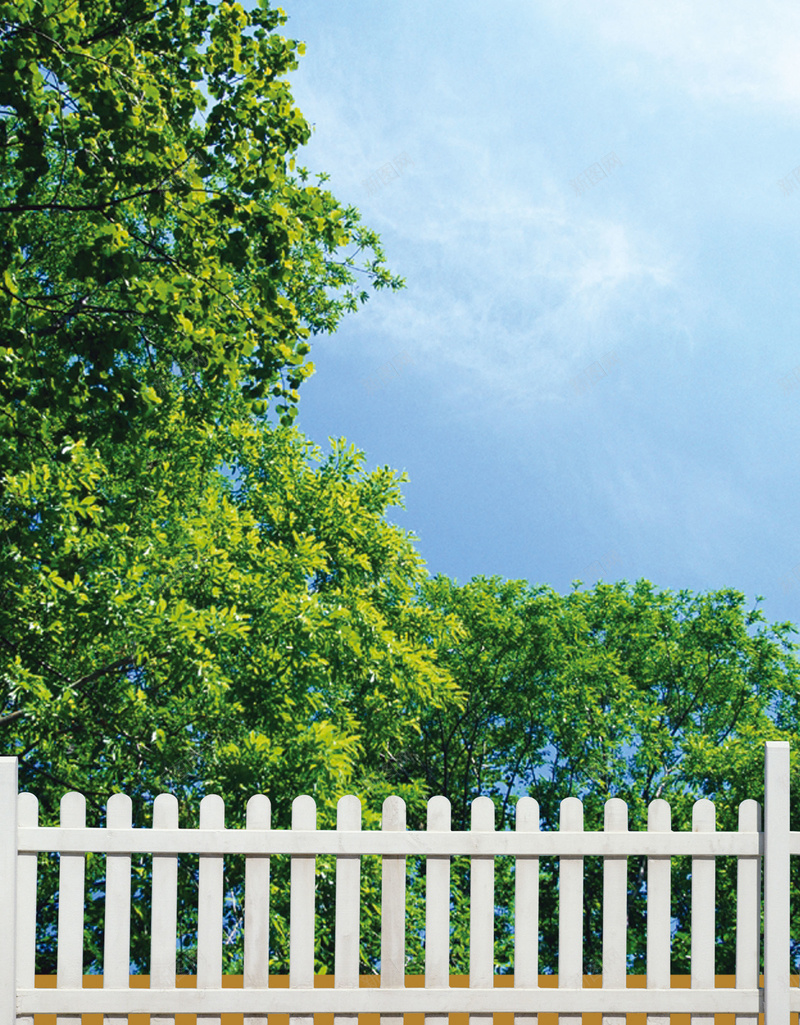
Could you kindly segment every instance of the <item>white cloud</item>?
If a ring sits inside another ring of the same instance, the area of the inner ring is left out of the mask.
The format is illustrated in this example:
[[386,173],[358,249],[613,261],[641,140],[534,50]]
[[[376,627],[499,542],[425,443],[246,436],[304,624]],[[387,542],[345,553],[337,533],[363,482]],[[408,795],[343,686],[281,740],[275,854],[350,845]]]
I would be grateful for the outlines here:
[[[800,36],[800,7],[785,0],[765,0],[757,5],[745,0],[677,0],[665,5],[637,0],[608,0],[601,5],[591,0],[575,0],[567,6],[555,0],[546,0],[538,10],[549,10],[551,19],[570,31],[581,33],[596,43],[623,51],[628,63],[622,66],[623,73],[651,82],[660,64],[660,74],[697,97],[737,101],[748,100],[759,104],[796,103],[800,100],[800,62],[797,58],[797,41]],[[636,58],[646,58],[640,66]]]
[[[634,321],[663,320],[668,305],[673,319],[680,304],[676,294],[681,274],[677,261],[652,238],[629,224],[592,214],[587,205],[568,200],[551,186],[552,202],[535,206],[522,194],[495,181],[491,196],[482,203],[458,190],[446,198],[440,192],[423,197],[415,190],[413,203],[398,191],[389,222],[393,236],[403,236],[403,245],[413,247],[415,272],[407,291],[376,304],[358,331],[364,346],[373,346],[376,331],[391,340],[389,348],[413,352],[435,380],[437,391],[455,404],[496,403],[519,410],[549,401],[562,402],[574,398],[569,380],[616,345],[629,345],[625,339]],[[403,250],[395,243],[399,265],[403,264]]]

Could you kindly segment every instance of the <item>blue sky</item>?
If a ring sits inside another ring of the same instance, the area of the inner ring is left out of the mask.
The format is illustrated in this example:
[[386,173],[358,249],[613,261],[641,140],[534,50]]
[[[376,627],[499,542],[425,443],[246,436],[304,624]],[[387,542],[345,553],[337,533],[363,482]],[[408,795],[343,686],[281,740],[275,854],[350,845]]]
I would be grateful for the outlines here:
[[800,63],[796,58],[800,9],[788,2],[673,4],[539,0],[400,2],[300,0],[286,3],[284,34],[305,42],[308,50],[291,80],[296,103],[316,129],[300,163],[331,174],[329,187],[343,203],[353,203],[382,238],[390,268],[408,279],[404,292],[377,294],[333,336],[316,339],[313,356],[318,371],[302,388],[299,425],[317,443],[342,435],[366,452],[368,464],[407,470],[406,507],[390,518],[415,533],[429,570],[465,582],[479,574],[525,579],[568,592],[571,582],[647,578],[660,587],[700,591],[728,587],[763,597],[768,619],[800,621],[800,534],[797,523],[800,404],[800,168]]

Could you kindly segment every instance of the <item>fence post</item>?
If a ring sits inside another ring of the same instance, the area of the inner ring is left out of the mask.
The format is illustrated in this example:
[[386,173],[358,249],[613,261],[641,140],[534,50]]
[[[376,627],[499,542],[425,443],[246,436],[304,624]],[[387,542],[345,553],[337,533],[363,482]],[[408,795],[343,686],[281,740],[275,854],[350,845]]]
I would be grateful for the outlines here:
[[764,845],[764,1025],[789,1025],[790,1019],[789,965],[790,951],[790,867],[789,826],[790,792],[790,750],[788,742],[767,742],[765,748]]
[[[315,908],[316,862],[315,854],[291,856],[290,879],[290,940],[289,973],[291,989],[312,989],[314,984]],[[292,803],[292,830],[315,831],[317,827],[317,816],[315,800],[309,795],[299,795]],[[290,1014],[289,1025],[313,1025],[313,1015]]]
[[18,774],[16,757],[1,757],[0,762],[0,881],[0,920],[3,924],[2,932],[3,940],[0,962],[0,1025],[15,1025],[17,985],[15,960],[17,923],[16,918],[17,806]]
[[[357,856],[336,856],[335,944],[334,955],[334,987],[359,990],[360,933],[361,858]],[[354,795],[347,795],[339,798],[337,805],[337,829],[342,832],[360,832],[362,823],[362,811],[360,799]],[[358,1025],[358,1014],[334,1016],[334,1025]]]
[[[84,942],[86,863],[86,853],[77,852],[67,853],[62,851],[59,856],[56,971],[57,977],[57,988],[78,990],[82,988]],[[61,796],[59,825],[63,828],[84,830],[86,826],[86,799],[84,794],[72,791]],[[82,1015],[71,1013],[58,1013],[55,1025],[82,1025]]]
[[[737,857],[737,914],[736,937],[736,989],[759,989],[761,933],[761,870],[760,857]],[[739,809],[739,832],[762,833],[761,808],[756,800],[748,799],[741,802]],[[736,1015],[736,1025],[758,1025],[758,1015]]]
[[[626,857],[604,856],[603,861],[603,913],[602,936],[602,983],[604,988],[626,989],[628,899],[628,862]],[[628,828],[628,809],[626,803],[618,798],[612,798],[605,802],[604,815],[604,831],[609,832],[626,832]],[[603,1014],[603,1025],[626,1025],[626,1016]]]
[[[494,927],[495,911],[494,890],[495,858],[482,856],[470,858],[470,931],[469,980],[470,988],[492,989],[494,980]],[[495,827],[495,807],[489,796],[479,796],[471,802],[471,831],[493,832]],[[470,1013],[468,1025],[492,1025],[493,1015],[481,1015]]]
[[[382,859],[381,908],[381,958],[380,987],[403,988],[405,984],[406,870],[405,856],[384,855]],[[389,796],[384,800],[382,808],[382,830],[406,830],[406,809],[404,801],[399,796]],[[404,1018],[402,1014],[381,1015],[381,1025],[403,1025]]]
[[[197,989],[221,989],[224,897],[224,857],[217,854],[200,854],[198,874],[197,963]],[[222,797],[215,794],[207,794],[200,802],[199,828],[222,832],[225,827],[225,809]],[[221,1025],[221,1018],[217,1015],[198,1015],[198,1025]]]
[[[449,856],[430,856],[426,858],[425,879],[426,895],[425,899],[426,915],[425,938],[425,989],[439,988],[447,989],[449,985],[450,937],[451,862]],[[427,808],[427,829],[429,833],[451,831],[451,804],[445,796],[435,796],[429,800]],[[450,1017],[446,1014],[428,1014],[425,1019],[426,1025],[448,1025]]]
[[[691,989],[715,989],[715,953],[716,919],[715,881],[716,873],[714,857],[703,855],[691,858]],[[692,813],[692,833],[714,832],[716,828],[716,812],[713,803],[704,797],[694,803]],[[691,1014],[691,1025],[714,1025],[714,1015]]]
[[[646,984],[648,989],[667,991],[671,988],[671,860],[669,856],[649,856],[647,860],[646,963]],[[649,803],[647,829],[649,833],[664,834],[671,832],[671,810],[667,800],[657,798]],[[648,1014],[647,1025],[670,1025],[670,1014]]]
[[[559,857],[558,923],[558,989],[580,990],[583,985],[584,919],[584,860],[582,856],[564,855]],[[560,832],[584,832],[583,804],[577,797],[567,797],[560,802]],[[559,1025],[582,1025],[582,1014],[559,1014]]]

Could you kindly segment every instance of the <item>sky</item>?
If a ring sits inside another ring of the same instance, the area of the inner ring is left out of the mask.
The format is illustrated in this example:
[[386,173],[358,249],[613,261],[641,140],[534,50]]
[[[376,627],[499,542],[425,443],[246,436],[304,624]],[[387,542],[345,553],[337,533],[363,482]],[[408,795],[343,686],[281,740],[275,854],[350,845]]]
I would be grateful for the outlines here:
[[526,580],[567,593],[574,582],[650,579],[659,588],[700,592],[735,587],[753,604],[759,594],[767,620],[800,622],[800,534],[797,529],[800,393],[798,244],[800,239],[800,8],[783,0],[682,2],[555,0],[429,1],[286,0],[284,34],[307,44],[299,69],[290,76],[295,101],[315,130],[298,163],[331,174],[328,186],[343,204],[353,204],[382,239],[389,267],[408,282],[403,292],[379,291],[333,335],[313,340],[315,374],[301,389],[298,426],[326,450],[328,438],[344,436],[367,454],[367,465],[406,470],[405,510],[393,509],[388,518],[413,532],[429,571],[466,583],[476,574]]

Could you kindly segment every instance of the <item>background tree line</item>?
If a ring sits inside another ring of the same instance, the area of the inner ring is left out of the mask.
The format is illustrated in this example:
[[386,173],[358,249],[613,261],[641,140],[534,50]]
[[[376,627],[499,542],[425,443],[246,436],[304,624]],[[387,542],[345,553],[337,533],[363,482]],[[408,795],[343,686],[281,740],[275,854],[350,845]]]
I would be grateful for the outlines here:
[[[194,824],[201,794],[222,793],[232,825],[242,823],[247,796],[260,790],[272,796],[276,823],[287,826],[292,796],[311,792],[329,826],[342,793],[361,795],[367,828],[378,825],[382,798],[395,791],[408,800],[410,824],[423,825],[425,798],[442,792],[453,802],[454,829],[468,828],[470,799],[484,792],[495,798],[499,829],[511,826],[516,798],[529,792],[540,801],[544,828],[556,827],[560,799],[575,794],[586,802],[588,828],[599,828],[607,797],[629,801],[632,829],[643,826],[647,803],[658,795],[671,801],[675,828],[687,828],[692,801],[703,795],[719,802],[719,828],[732,828],[737,801],[761,793],[762,742],[797,733],[797,665],[791,624],[770,624],[735,591],[672,594],[640,580],[559,594],[522,581],[430,579],[410,534],[387,522],[386,510],[402,502],[403,476],[386,467],[366,471],[364,455],[340,439],[326,457],[291,425],[315,334],[331,331],[376,288],[399,288],[376,235],[295,162],[310,129],[292,101],[287,79],[303,46],[278,34],[285,16],[262,1],[251,12],[224,0],[17,0],[0,4],[0,647],[2,752],[19,756],[21,783],[40,797],[43,822],[57,822],[59,797],[69,788],[83,791],[97,824],[112,791],[131,793],[140,826],[156,792],[179,794],[184,825]],[[40,971],[54,969],[55,864],[42,858]],[[424,869],[411,865],[409,970],[422,970]],[[543,862],[542,965],[557,968],[554,866]],[[241,865],[229,871],[226,971],[241,963]],[[453,969],[466,968],[468,865],[456,862]],[[364,967],[375,967],[379,908],[377,865],[366,859]],[[600,937],[598,866],[587,863],[587,970],[597,969]],[[136,874],[134,962],[147,968],[148,864]],[[273,971],[287,967],[285,866],[276,865]],[[643,971],[643,874],[631,866],[632,967]],[[688,907],[676,896],[674,971],[688,964]],[[95,907],[87,918],[86,967],[102,966],[102,925]],[[190,936],[196,875],[188,858],[182,878],[182,929]],[[333,898],[331,867],[320,863],[319,916],[329,922]],[[512,866],[498,860],[498,906],[511,909]],[[318,966],[332,968],[331,931],[319,930]],[[497,936],[498,964],[510,964],[509,916]],[[721,899],[723,940],[732,934],[731,900]],[[90,859],[89,872],[102,891],[103,859]],[[718,970],[730,969],[731,944],[721,943]],[[722,866],[719,896],[730,896],[730,866]],[[190,943],[181,968],[193,967]]]

